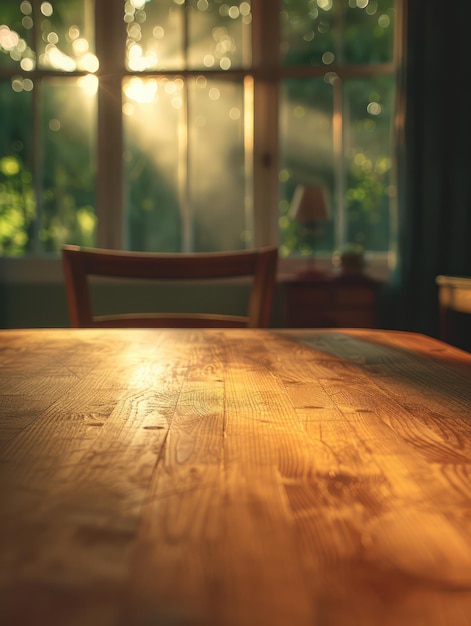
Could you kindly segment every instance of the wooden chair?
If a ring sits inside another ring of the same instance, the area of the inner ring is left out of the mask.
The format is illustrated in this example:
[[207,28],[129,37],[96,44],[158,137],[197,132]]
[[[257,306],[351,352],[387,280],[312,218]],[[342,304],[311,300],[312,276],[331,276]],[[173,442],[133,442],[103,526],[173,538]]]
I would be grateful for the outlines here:
[[[464,318],[467,314],[471,314],[471,278],[441,275],[436,277],[436,282],[438,286],[438,296],[440,323],[439,334],[441,340],[458,345],[467,339],[463,334],[464,329],[463,324],[458,324],[459,317]],[[471,335],[471,325],[466,324],[467,330],[466,335]]]
[[[278,252],[276,246],[243,251],[208,253],[148,253],[110,250],[64,245],[62,249],[62,257],[71,327],[269,327],[276,274]],[[205,313],[136,313],[95,316],[92,311],[89,276],[177,281],[182,280],[217,279],[250,276],[252,280],[247,315],[241,316]]]

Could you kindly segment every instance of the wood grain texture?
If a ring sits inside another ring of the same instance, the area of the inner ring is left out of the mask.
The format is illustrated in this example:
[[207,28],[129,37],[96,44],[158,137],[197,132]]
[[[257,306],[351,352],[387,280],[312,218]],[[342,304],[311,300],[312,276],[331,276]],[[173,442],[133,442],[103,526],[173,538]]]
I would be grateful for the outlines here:
[[471,355],[421,335],[374,330],[148,329],[97,329],[0,331],[0,624],[7,626],[154,626],[358,626],[471,626]]

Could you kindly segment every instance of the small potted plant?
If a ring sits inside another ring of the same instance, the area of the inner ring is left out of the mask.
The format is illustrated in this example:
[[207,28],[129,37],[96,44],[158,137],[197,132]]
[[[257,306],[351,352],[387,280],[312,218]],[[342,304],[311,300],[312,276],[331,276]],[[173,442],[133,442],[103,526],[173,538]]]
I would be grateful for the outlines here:
[[353,243],[348,243],[334,251],[332,259],[332,262],[335,268],[345,274],[358,274],[364,272],[365,262],[365,251],[362,245]]

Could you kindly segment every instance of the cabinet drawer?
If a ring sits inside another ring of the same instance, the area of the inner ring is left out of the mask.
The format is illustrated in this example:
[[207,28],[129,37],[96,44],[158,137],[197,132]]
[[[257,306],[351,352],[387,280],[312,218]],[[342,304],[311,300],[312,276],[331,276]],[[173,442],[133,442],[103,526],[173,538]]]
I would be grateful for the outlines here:
[[299,306],[311,306],[330,305],[332,301],[332,293],[330,289],[325,287],[320,288],[319,286],[311,287],[307,285],[295,286],[291,285],[285,290],[290,304],[294,307]]
[[333,327],[354,328],[373,328],[376,326],[376,322],[374,312],[372,309],[345,309],[341,310],[338,310],[332,313]]
[[365,277],[355,277],[351,280],[347,277],[331,278],[306,281],[287,281],[284,286],[285,290],[285,326],[290,327],[303,328],[318,327],[339,327],[374,328],[376,324],[375,314],[378,283]]
[[331,289],[331,294],[332,302],[337,306],[345,306],[349,308],[366,307],[373,305],[375,301],[375,290],[367,287],[346,287],[342,288]]

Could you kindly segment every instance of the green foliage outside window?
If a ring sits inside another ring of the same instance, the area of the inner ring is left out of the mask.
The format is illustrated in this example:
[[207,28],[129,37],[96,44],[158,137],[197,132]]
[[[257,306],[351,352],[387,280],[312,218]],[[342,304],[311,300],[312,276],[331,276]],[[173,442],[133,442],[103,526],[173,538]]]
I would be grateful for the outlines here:
[[11,256],[22,255],[27,250],[35,215],[35,202],[32,184],[32,176],[17,156],[10,155],[0,159],[0,254]]

